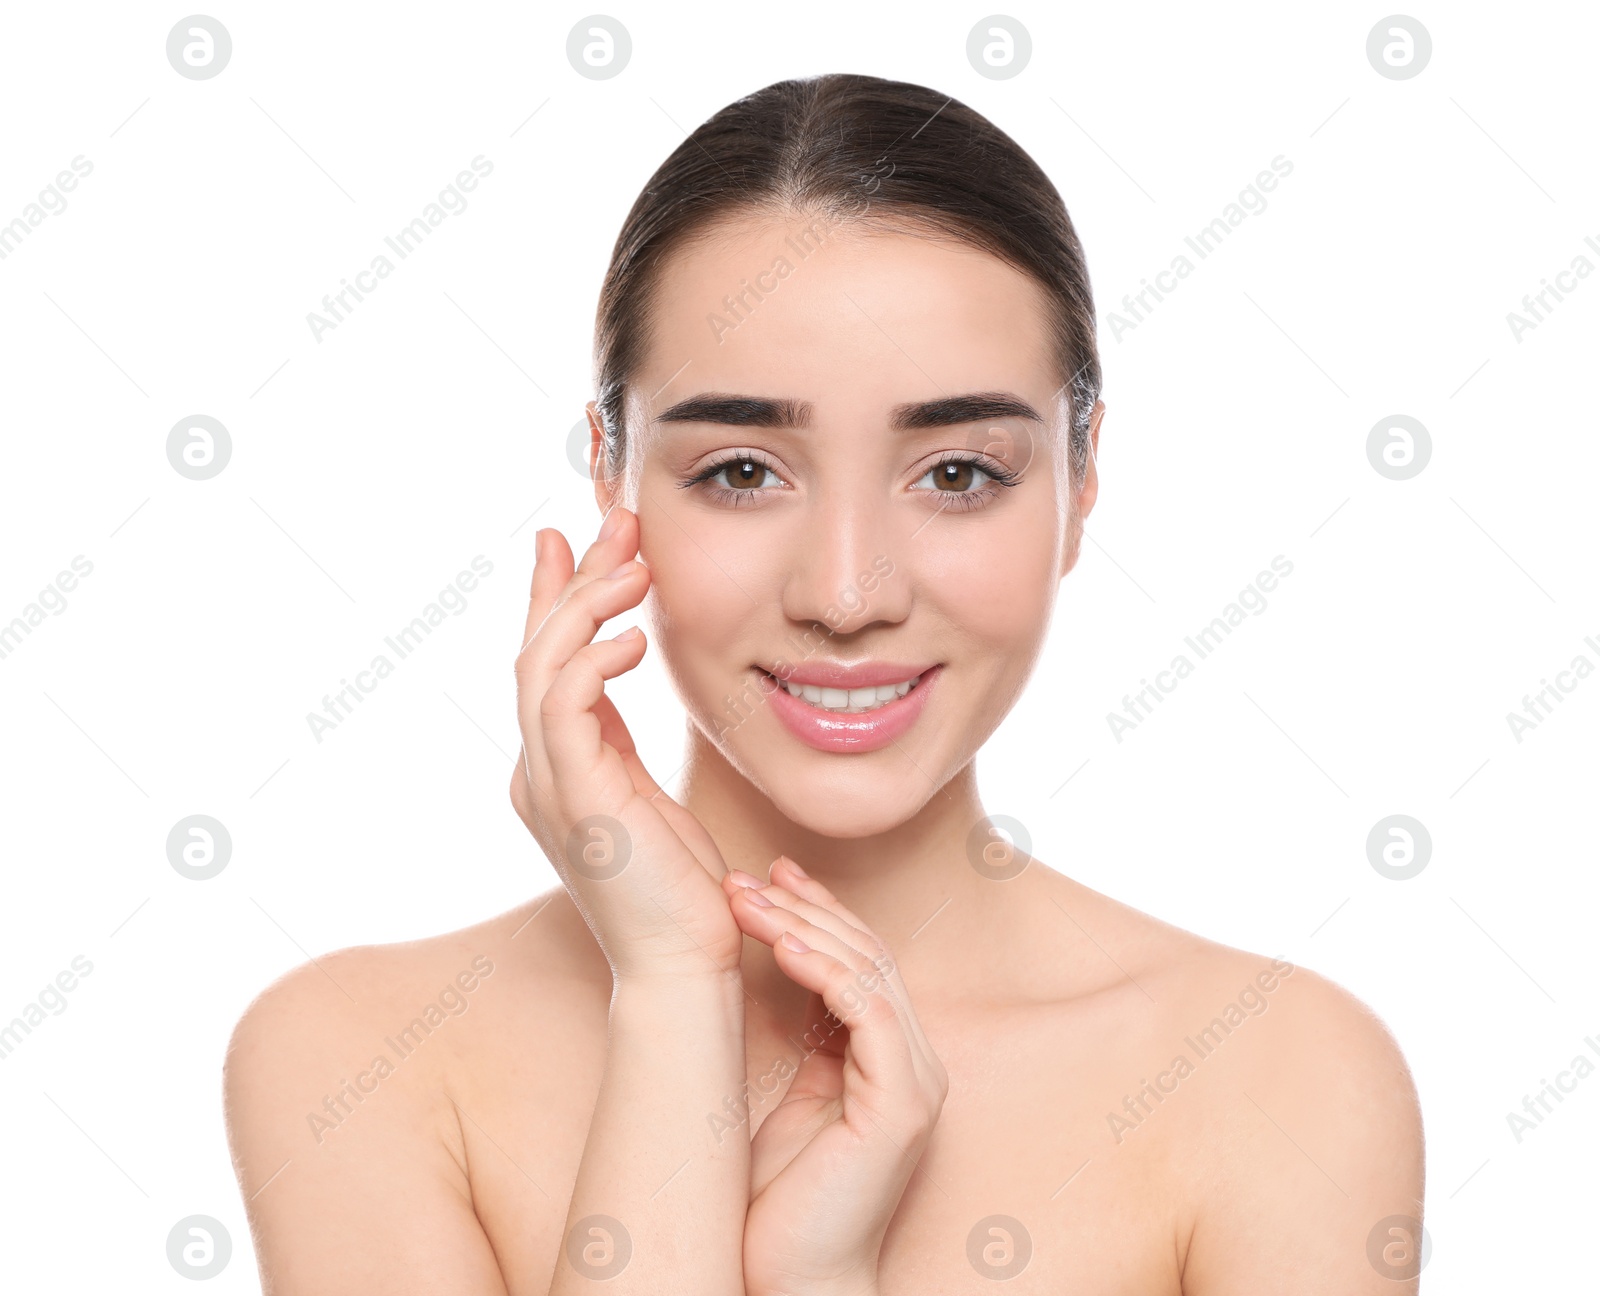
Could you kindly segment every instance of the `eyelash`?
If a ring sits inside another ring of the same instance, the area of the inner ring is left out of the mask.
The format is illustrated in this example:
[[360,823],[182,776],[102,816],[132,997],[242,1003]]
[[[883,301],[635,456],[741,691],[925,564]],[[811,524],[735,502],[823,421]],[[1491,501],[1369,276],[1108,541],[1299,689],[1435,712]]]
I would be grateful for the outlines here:
[[946,492],[934,490],[928,493],[948,496],[948,503],[941,505],[941,511],[949,510],[964,511],[984,507],[1006,490],[1020,484],[1021,475],[988,456],[956,453],[952,452],[941,457],[923,476],[936,472],[946,465],[970,465],[991,480],[983,486],[967,492]]
[[748,488],[743,489],[709,485],[712,479],[731,467],[749,463],[762,468],[781,480],[775,468],[759,454],[739,452],[728,456],[708,466],[679,485],[688,488],[707,483],[707,493],[714,502],[735,507],[752,502],[755,496],[766,492],[760,489]]
[[[926,476],[948,465],[970,465],[990,479],[983,487],[963,492],[945,492],[934,490],[927,493],[947,495],[950,500],[940,508],[963,511],[985,506],[1005,490],[1020,484],[1021,475],[988,456],[950,452],[938,459],[922,476]],[[747,463],[758,466],[782,480],[776,469],[759,454],[738,452],[711,464],[679,484],[686,489],[705,484],[710,498],[717,503],[735,507],[753,502],[755,496],[767,492],[766,488],[737,488],[709,485],[713,479],[731,467]]]

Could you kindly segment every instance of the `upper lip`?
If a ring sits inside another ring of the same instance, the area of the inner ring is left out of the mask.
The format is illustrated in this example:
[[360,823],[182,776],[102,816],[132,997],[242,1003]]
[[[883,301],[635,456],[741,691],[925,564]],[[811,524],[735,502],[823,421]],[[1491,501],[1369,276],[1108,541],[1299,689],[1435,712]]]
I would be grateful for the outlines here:
[[783,663],[787,668],[785,673],[766,666],[760,668],[787,683],[844,689],[873,687],[901,683],[930,671],[934,666],[892,662],[872,661],[853,663],[813,660],[794,665]]

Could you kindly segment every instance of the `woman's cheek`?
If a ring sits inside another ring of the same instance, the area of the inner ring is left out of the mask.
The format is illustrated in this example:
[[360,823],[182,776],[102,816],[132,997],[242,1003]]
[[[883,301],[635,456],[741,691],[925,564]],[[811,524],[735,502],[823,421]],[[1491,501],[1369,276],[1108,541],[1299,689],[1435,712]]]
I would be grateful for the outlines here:
[[671,680],[686,703],[706,722],[721,710],[723,697],[739,684],[737,678],[750,663],[736,658],[745,638],[741,631],[751,605],[730,579],[709,560],[704,550],[684,535],[651,547],[652,586],[645,611],[651,635]]
[[[940,618],[963,638],[978,644],[1001,661],[1014,654],[1027,658],[1048,622],[1053,601],[1057,553],[1054,526],[1024,514],[1003,523],[962,528],[954,525],[922,554],[912,553],[911,579],[922,597],[939,606]],[[954,524],[966,519],[949,519]]]

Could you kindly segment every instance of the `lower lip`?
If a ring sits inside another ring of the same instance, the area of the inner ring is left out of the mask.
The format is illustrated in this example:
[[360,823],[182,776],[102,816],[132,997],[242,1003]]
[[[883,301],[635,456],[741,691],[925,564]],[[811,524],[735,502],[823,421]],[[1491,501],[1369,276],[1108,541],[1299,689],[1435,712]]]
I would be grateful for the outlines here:
[[792,695],[780,684],[770,693],[770,702],[781,722],[797,739],[818,750],[837,753],[864,753],[874,751],[893,743],[911,728],[927,703],[934,683],[942,672],[942,666],[936,666],[920,674],[919,683],[903,696],[870,711],[852,714],[826,711]]

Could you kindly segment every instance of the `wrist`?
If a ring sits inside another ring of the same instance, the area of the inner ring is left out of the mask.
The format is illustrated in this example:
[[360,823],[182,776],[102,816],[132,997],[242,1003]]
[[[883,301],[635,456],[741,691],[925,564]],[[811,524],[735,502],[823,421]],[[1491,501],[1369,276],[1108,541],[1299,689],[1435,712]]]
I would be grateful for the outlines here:
[[639,1011],[676,1016],[692,1015],[701,1018],[732,1020],[742,1028],[744,1013],[744,993],[742,977],[738,972],[724,973],[709,971],[690,973],[613,974],[611,1015]]

